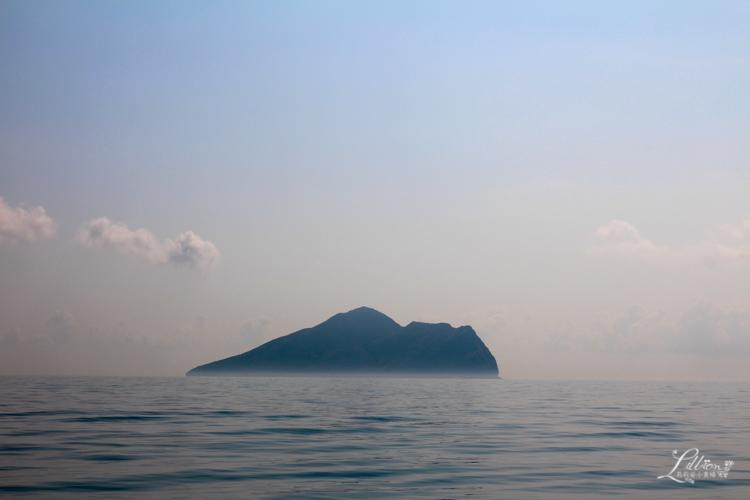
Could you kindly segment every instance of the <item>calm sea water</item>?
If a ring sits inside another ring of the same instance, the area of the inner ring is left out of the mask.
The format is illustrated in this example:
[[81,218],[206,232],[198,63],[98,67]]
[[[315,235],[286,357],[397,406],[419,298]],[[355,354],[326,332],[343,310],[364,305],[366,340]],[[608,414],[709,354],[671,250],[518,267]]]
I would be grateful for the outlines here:
[[[750,499],[750,384],[371,379],[276,378],[80,378],[2,377],[0,381],[0,495],[4,498],[309,498],[313,499],[406,498],[596,498],[618,495],[622,498]],[[735,461],[727,478],[696,479],[694,486],[656,477],[668,473],[676,462],[670,454],[694,447],[714,462]]]

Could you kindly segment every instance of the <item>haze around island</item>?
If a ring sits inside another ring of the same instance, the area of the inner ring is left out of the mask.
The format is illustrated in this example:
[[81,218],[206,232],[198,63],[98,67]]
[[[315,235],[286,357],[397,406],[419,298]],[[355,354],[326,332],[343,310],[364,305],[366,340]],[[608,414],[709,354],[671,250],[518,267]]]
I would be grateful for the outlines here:
[[366,304],[405,326],[412,321],[470,325],[493,354],[503,379],[542,379],[750,381],[750,6],[745,2],[355,2],[148,3],[0,2],[0,375],[183,375],[191,368],[251,350],[265,343]]

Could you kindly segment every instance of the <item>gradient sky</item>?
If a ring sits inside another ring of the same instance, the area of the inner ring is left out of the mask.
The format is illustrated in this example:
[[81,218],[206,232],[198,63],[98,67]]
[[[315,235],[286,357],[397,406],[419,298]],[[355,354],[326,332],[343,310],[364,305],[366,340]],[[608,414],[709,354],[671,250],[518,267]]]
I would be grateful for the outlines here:
[[750,4],[744,2],[24,2],[0,1],[0,374],[81,375],[181,375],[196,365],[233,355],[362,305],[375,308],[404,325],[414,320],[472,325],[496,357],[504,379],[750,380]]

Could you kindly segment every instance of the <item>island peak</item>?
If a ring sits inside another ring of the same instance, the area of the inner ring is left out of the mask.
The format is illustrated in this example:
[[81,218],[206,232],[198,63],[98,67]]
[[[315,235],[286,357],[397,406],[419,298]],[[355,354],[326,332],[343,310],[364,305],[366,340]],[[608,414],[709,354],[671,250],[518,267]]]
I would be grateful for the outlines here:
[[447,323],[432,323],[411,322],[404,328],[383,313],[369,307],[362,307],[337,314],[315,327],[307,328],[273,340],[242,354],[196,367],[188,372],[187,376],[206,375],[235,375],[258,376],[285,375],[310,376],[340,376],[344,375],[371,376],[498,378],[498,368],[494,357],[470,326],[453,327]]

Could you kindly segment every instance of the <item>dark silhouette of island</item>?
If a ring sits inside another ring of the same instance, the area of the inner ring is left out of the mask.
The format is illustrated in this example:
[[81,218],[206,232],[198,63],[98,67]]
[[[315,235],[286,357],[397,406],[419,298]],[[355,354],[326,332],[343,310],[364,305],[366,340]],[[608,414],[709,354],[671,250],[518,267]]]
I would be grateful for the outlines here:
[[187,376],[375,376],[469,378],[498,378],[498,368],[495,358],[470,326],[455,328],[446,323],[433,324],[413,322],[404,328],[387,316],[371,308],[361,307],[345,313],[341,313],[314,327],[301,330],[273,340],[242,354],[196,367],[188,372]]

